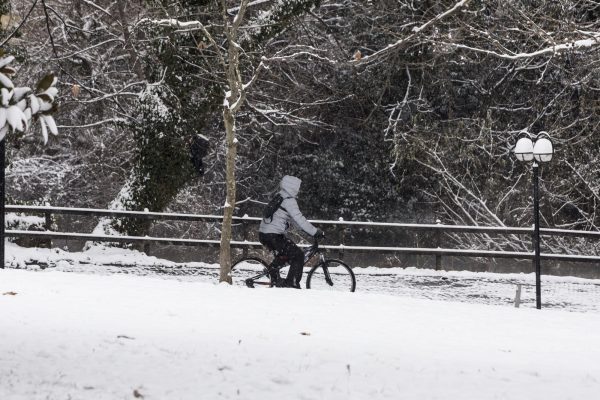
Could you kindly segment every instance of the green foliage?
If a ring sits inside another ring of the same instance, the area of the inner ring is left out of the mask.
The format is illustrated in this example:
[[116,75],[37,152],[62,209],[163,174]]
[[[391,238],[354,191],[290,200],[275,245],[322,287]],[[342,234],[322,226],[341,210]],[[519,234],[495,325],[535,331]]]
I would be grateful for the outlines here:
[[[179,99],[165,86],[155,85],[147,87],[140,100],[140,105],[138,110],[140,123],[134,127],[134,136],[138,151],[135,162],[133,175],[130,183],[128,196],[122,201],[126,209],[140,210],[146,208],[153,211],[163,210],[172,200],[182,187],[196,175],[189,158],[186,139],[189,132],[181,116],[181,110]],[[124,219],[116,222],[115,229],[133,235],[146,235],[151,223],[137,219]]]
[[56,76],[52,73],[45,75],[38,83],[36,87],[36,92],[40,93],[50,88]]
[[[222,67],[216,60],[216,50],[206,45],[207,39],[200,30],[187,33],[173,32],[172,28],[154,26],[150,24],[142,27],[146,36],[151,38],[144,54],[145,73],[150,81],[161,81],[161,86],[151,87],[140,100],[139,121],[135,126],[134,134],[138,149],[129,195],[125,205],[129,209],[140,209],[163,210],[183,187],[195,177],[189,158],[187,144],[190,137],[197,133],[207,134],[208,122],[220,116],[225,86]],[[281,32],[296,17],[319,2],[300,0],[274,4],[268,29],[260,28],[259,35],[250,37],[243,47],[247,50],[261,46],[262,42]],[[142,222],[124,220],[118,222],[116,229],[131,234],[145,234],[149,224]],[[193,14],[194,7],[205,6],[210,2],[200,1],[169,2],[162,5],[171,7],[180,14]],[[202,18],[220,17],[219,7],[209,7]],[[211,33],[220,44],[224,38],[224,33],[216,30]]]

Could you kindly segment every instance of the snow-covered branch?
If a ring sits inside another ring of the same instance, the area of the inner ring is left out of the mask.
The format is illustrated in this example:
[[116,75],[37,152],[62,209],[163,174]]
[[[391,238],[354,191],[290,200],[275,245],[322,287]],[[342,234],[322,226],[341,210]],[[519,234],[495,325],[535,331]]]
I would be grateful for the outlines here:
[[515,60],[532,58],[548,54],[555,54],[566,51],[594,47],[600,45],[600,33],[596,33],[590,38],[582,39],[543,48],[533,52],[526,52],[510,54],[501,53],[491,50],[478,48],[457,43],[450,43],[442,42],[440,44],[475,52],[482,53],[504,59]]
[[137,26],[145,24],[157,25],[158,26],[175,28],[180,29],[184,29],[188,30],[195,29],[202,31],[216,51],[222,66],[225,68],[226,65],[224,57],[222,53],[221,48],[216,42],[212,34],[208,30],[206,26],[201,22],[196,20],[192,21],[180,21],[176,19],[164,19],[156,20],[148,18],[143,18],[135,25]]
[[204,25],[199,21],[181,21],[173,18],[169,19],[163,19],[157,20],[148,18],[144,18],[139,20],[136,25],[150,24],[165,27],[170,27],[178,29],[204,29]]
[[92,1],[90,0],[82,0],[84,3],[102,12],[107,15],[112,17],[111,13],[106,9],[103,8]]
[[390,44],[384,48],[375,52],[375,53],[355,59],[350,62],[353,64],[366,64],[387,56],[391,53],[405,46],[406,45],[419,34],[431,26],[445,18],[453,14],[458,10],[466,6],[471,0],[461,0],[452,7],[444,12],[436,16],[420,26],[413,28],[411,33],[405,37],[400,39],[394,43]]
[[57,126],[57,128],[64,129],[74,129],[87,128],[94,127],[106,124],[116,124],[129,122],[126,119],[122,118],[111,118],[106,120],[98,121],[93,123],[81,125],[75,125],[65,126],[61,125]]

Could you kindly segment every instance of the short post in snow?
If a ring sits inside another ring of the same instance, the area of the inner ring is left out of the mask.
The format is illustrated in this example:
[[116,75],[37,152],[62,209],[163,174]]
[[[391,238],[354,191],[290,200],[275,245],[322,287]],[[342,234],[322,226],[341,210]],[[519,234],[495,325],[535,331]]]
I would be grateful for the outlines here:
[[[436,229],[436,246],[438,250],[441,248],[441,231],[438,227],[438,229]],[[435,270],[437,271],[441,269],[441,258],[442,258],[441,254],[436,254],[436,265]],[[436,225],[440,226],[441,222],[438,218],[436,221]]]
[[534,258],[534,265],[536,277],[536,308],[541,310],[541,271],[540,258],[539,207],[539,164],[545,162],[549,162],[552,158],[554,151],[553,144],[547,132],[543,131],[532,137],[527,130],[523,130],[520,134],[514,149],[515,156],[519,161],[528,162],[533,161],[533,195],[534,229],[533,236]]
[[514,306],[515,304],[515,308],[519,308],[521,302],[521,298],[522,284],[517,284],[515,299]]

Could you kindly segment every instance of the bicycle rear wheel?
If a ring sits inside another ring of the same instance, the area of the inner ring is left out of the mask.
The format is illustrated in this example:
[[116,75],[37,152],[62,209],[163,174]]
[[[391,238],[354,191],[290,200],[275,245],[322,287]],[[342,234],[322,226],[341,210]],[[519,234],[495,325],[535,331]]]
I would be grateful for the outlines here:
[[306,286],[308,289],[312,289],[336,291],[347,291],[354,292],[356,288],[356,280],[352,269],[346,264],[339,260],[330,259],[316,265],[308,273],[306,281]]
[[268,272],[268,264],[260,258],[252,257],[248,257],[239,260],[232,265],[231,271],[232,283],[239,286],[246,286],[256,288],[268,288],[272,286],[271,278]]

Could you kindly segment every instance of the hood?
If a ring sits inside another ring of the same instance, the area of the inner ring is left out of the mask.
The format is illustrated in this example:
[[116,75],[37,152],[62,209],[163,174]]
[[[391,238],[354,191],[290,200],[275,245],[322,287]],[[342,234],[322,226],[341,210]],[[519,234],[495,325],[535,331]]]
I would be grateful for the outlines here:
[[302,181],[298,177],[287,175],[282,178],[280,185],[280,188],[292,197],[296,197],[299,191],[300,187]]

